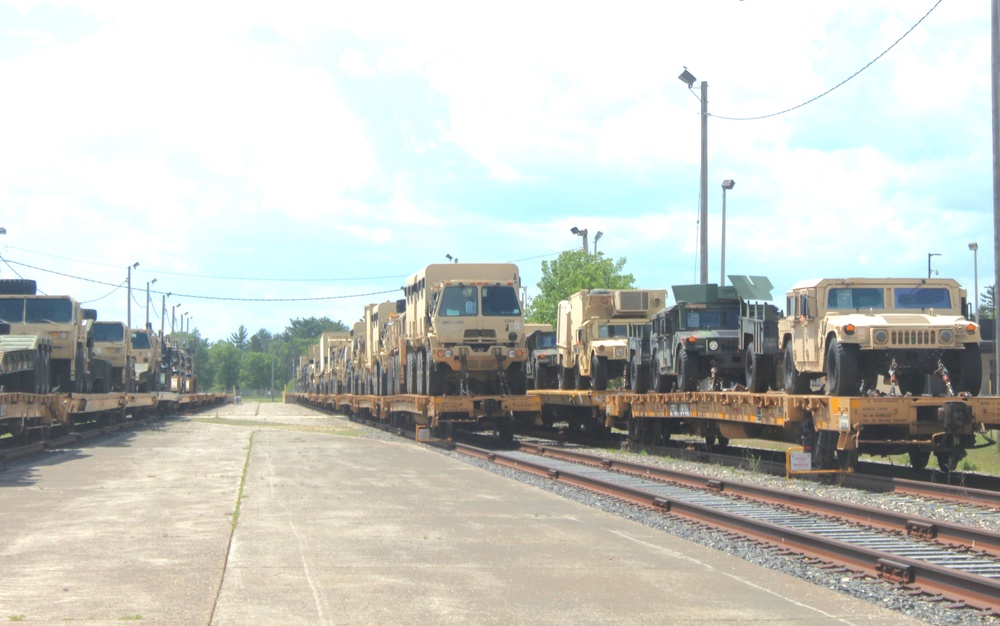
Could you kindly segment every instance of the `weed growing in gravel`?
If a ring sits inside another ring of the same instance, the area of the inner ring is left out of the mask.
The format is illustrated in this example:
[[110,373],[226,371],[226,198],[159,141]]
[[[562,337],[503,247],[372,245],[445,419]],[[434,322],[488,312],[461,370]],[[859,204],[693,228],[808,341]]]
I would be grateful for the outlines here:
[[139,614],[135,614],[137,615],[129,615],[123,616],[119,618],[118,617],[119,621],[135,621],[143,619],[141,618],[143,617]]
[[967,459],[964,459],[961,464],[960,470],[964,472],[975,472],[979,470],[978,466],[974,463]]
[[22,621],[26,618],[24,614],[16,614],[14,615],[9,615],[8,618],[11,621],[17,622]]
[[754,455],[748,452],[746,458],[748,466],[748,470],[752,473],[757,473],[759,472],[762,460],[760,456]]

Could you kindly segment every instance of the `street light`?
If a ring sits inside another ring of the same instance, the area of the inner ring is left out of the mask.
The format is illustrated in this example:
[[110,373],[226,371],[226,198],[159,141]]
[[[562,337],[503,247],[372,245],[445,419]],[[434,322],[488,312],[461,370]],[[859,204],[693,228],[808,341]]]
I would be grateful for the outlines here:
[[[708,273],[707,266],[708,262],[707,251],[708,242],[707,223],[708,216],[707,195],[707,164],[708,160],[707,137],[707,101],[708,83],[702,80],[700,84],[701,92],[700,100],[701,106],[701,160],[700,183],[700,200],[701,200],[699,221],[700,227],[700,284],[708,284]],[[683,72],[677,77],[691,90],[696,79],[685,67]]]
[[449,254],[445,254],[446,258],[450,261],[457,264],[459,262],[458,258],[454,258]]
[[721,269],[720,286],[725,286],[725,264],[726,242],[726,192],[733,189],[735,185],[734,179],[727,179],[722,182],[722,217],[721,221],[722,225],[721,248]]
[[172,292],[168,292],[165,294],[163,294],[161,304],[161,321],[160,340],[162,344],[164,338],[165,316],[165,306],[166,298],[173,294]]
[[146,329],[148,330],[150,327],[150,317],[149,312],[151,307],[150,290],[150,285],[158,281],[155,277],[152,281],[147,282],[146,296],[147,294],[146,313]]
[[597,242],[601,239],[603,235],[603,231],[599,231],[595,234],[594,243],[594,254],[596,257],[597,253]]
[[570,229],[573,234],[577,235],[582,237],[582,248],[586,256],[589,252],[588,235],[588,229],[580,229],[574,226]]
[[171,313],[171,337],[174,333],[175,322],[176,318],[175,316],[175,312],[179,312],[179,309],[182,303],[178,303],[172,306]]
[[938,273],[937,269],[932,271],[931,266],[931,261],[932,257],[937,256],[941,256],[941,253],[928,253],[928,280],[934,274]]
[[976,241],[968,244],[969,249],[974,252],[974,283],[975,297],[974,301],[975,321],[978,326],[979,322],[979,302],[978,279],[978,245]]
[[131,271],[139,266],[139,262],[135,262],[135,263],[127,267],[127,317],[127,327],[131,333],[131,302],[132,298],[131,293]]

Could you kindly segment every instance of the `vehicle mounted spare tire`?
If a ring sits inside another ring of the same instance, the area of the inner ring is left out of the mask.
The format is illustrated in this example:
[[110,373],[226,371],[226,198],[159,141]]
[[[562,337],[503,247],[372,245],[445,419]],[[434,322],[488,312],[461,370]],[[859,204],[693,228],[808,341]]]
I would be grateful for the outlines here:
[[36,281],[28,279],[0,279],[0,295],[36,295],[37,291]]

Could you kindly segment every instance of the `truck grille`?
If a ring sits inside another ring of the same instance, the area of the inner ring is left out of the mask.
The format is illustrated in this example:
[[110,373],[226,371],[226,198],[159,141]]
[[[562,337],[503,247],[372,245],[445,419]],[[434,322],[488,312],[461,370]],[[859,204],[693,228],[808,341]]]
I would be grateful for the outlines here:
[[937,333],[933,330],[922,329],[924,330],[893,330],[890,334],[890,344],[898,346],[927,345],[937,345]]
[[467,341],[491,342],[492,343],[496,341],[496,331],[492,329],[466,329],[464,332],[464,339]]

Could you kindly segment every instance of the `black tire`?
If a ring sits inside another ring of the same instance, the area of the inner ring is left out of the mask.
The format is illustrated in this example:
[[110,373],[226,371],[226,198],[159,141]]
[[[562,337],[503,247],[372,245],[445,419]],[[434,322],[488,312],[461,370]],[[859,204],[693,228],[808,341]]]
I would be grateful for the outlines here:
[[795,366],[792,342],[790,340],[786,345],[784,353],[783,363],[784,383],[784,389],[787,393],[796,394],[805,394],[810,392],[810,377],[799,372]]
[[858,365],[859,357],[859,350],[857,345],[846,345],[833,338],[828,345],[826,363],[827,389],[827,395],[836,396],[854,396],[859,395],[860,382]]
[[0,294],[5,295],[36,295],[37,292],[36,281],[28,279],[0,279]]
[[415,355],[415,387],[414,392],[418,395],[426,395],[426,386],[425,367],[426,359],[424,353],[419,350]]
[[443,374],[437,371],[436,365],[433,361],[432,355],[428,353],[427,356],[426,373],[427,379],[426,388],[428,396],[439,396],[444,394]]
[[629,365],[630,389],[635,393],[643,394],[647,392],[649,380],[646,368],[639,363],[638,359],[633,355]]
[[666,386],[666,382],[667,378],[661,373],[657,357],[658,356],[654,351],[649,365],[650,377],[649,390],[654,393],[663,393],[667,391]]
[[527,389],[527,375],[523,363],[514,363],[508,370],[508,391],[510,395],[517,396],[521,396],[526,395]]
[[911,467],[916,470],[922,470],[926,468],[928,464],[930,456],[930,451],[925,450],[911,449],[908,454]]
[[572,381],[573,383],[573,374],[569,369],[558,365],[558,375],[558,388],[562,390],[569,390],[573,388]]
[[699,384],[699,377],[698,370],[697,355],[686,350],[680,349],[677,356],[677,371],[678,379],[681,391],[697,391]]
[[966,345],[957,360],[959,372],[951,375],[953,379],[957,378],[957,382],[953,383],[953,389],[956,394],[964,392],[976,396],[981,392],[983,375],[981,350],[979,344],[971,343]]
[[901,396],[909,393],[914,396],[918,396],[923,393],[925,385],[926,375],[920,371],[908,370],[903,370],[896,373],[896,381]]
[[608,365],[607,358],[593,355],[591,359],[591,385],[594,390],[603,391],[607,389],[608,383]]
[[744,369],[746,385],[749,391],[759,393],[768,391],[768,382],[771,377],[771,373],[770,360],[766,356],[756,354],[752,349],[745,352]]
[[578,365],[573,368],[574,372],[574,386],[576,390],[585,390],[589,388],[590,384],[590,376],[583,376]]

